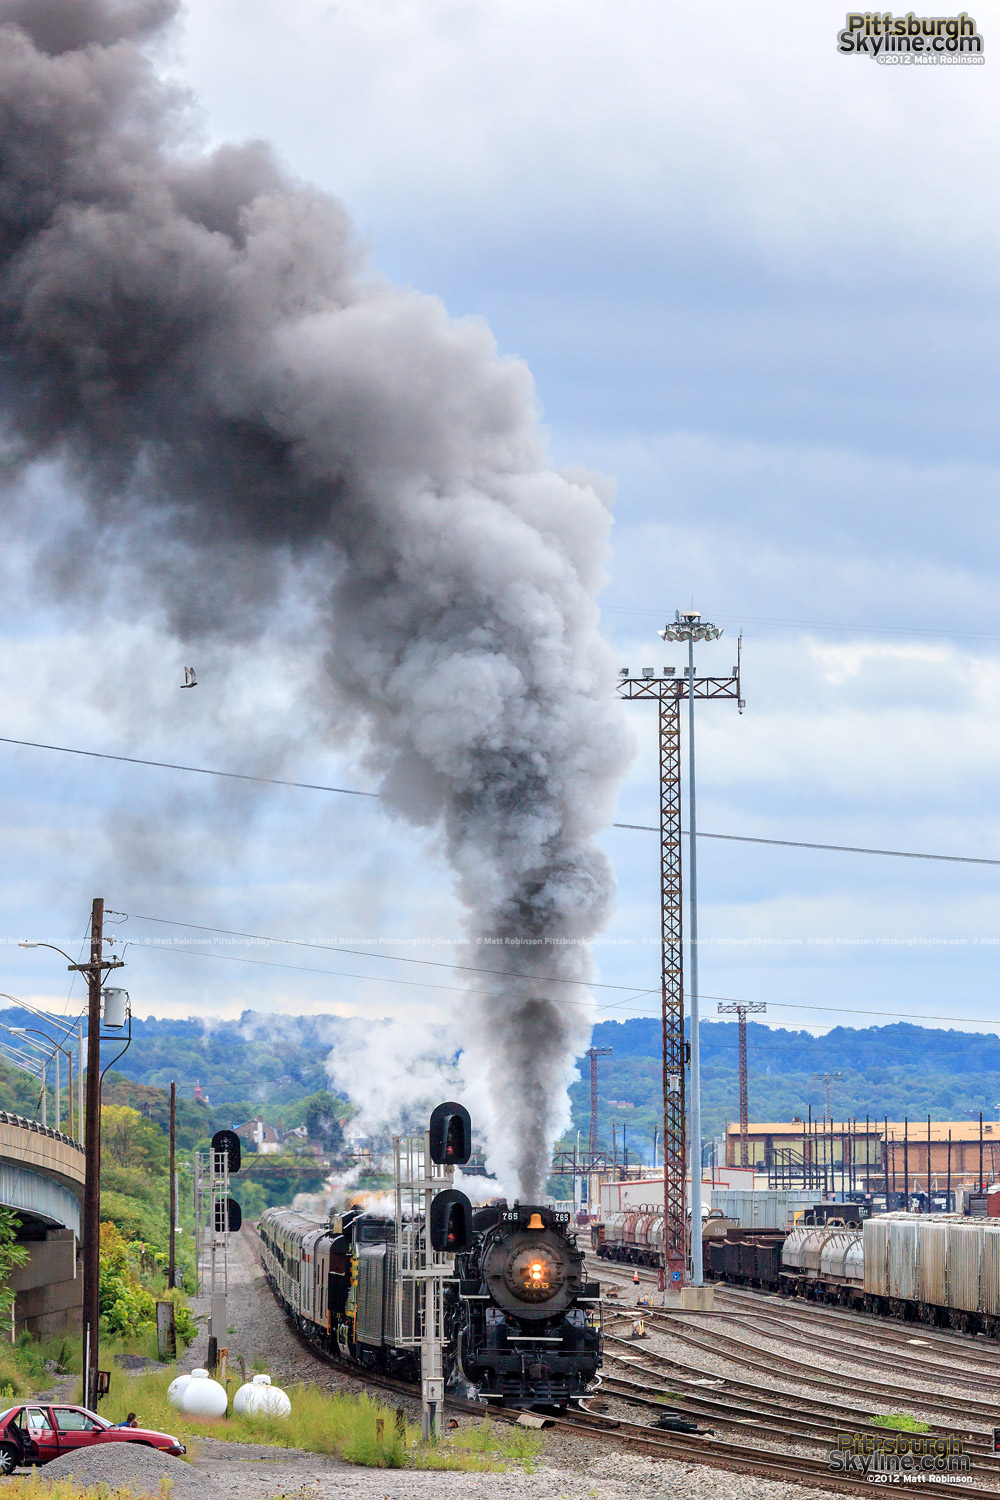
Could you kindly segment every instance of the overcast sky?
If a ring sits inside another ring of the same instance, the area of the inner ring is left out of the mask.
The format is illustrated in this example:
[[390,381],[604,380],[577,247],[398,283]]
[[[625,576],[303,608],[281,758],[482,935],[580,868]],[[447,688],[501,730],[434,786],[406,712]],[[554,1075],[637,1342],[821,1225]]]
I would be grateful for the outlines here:
[[[502,351],[529,362],[557,464],[584,464],[614,477],[619,487],[604,620],[624,667],[681,662],[654,634],[675,608],[693,603],[727,632],[701,654],[705,667],[729,669],[742,627],[745,706],[708,704],[699,719],[699,823],[710,831],[999,858],[1000,610],[996,588],[997,127],[1000,5],[974,10],[986,43],[985,67],[886,67],[835,50],[845,13],[829,3],[677,7],[641,0],[196,0],[165,64],[196,93],[207,140],[269,138],[295,172],[343,198],[380,270],[490,324]],[[366,799],[238,786],[0,746],[6,850],[0,892],[4,990],[63,1008],[67,993],[57,956],[19,952],[18,936],[80,941],[94,893],[131,915],[123,936],[180,938],[185,952],[130,948],[128,982],[139,1015],[230,1015],[246,1008],[426,1018],[454,999],[458,975],[328,952],[200,945],[198,934],[138,921],[143,915],[294,938],[416,940],[384,951],[450,961],[458,919],[437,850]],[[768,1001],[774,1022],[821,1027],[907,1014],[996,1024],[1000,869],[705,842],[700,856],[705,995]],[[30,575],[17,548],[8,551],[2,721],[10,736],[366,788],[363,771],[325,752],[301,704],[313,667],[302,621],[268,652],[199,659],[199,689],[181,694],[184,659],[155,626],[33,608]],[[614,830],[606,838],[620,878],[620,907],[598,956],[604,984],[651,991],[658,985],[656,837]],[[633,705],[638,754],[621,799],[621,822],[656,822],[654,715]],[[657,1000],[598,990],[603,1016],[651,1013]],[[299,975],[264,962],[338,971]]]

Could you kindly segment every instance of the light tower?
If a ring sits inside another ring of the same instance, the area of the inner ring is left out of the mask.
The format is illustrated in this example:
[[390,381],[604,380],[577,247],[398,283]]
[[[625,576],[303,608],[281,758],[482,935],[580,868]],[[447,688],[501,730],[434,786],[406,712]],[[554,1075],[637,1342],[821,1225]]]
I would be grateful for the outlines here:
[[844,1075],[838,1071],[836,1072],[816,1072],[813,1076],[814,1080],[823,1081],[825,1088],[825,1105],[824,1124],[832,1123],[831,1086],[832,1082],[842,1080]]
[[612,1048],[591,1046],[587,1054],[590,1060],[590,1114],[589,1137],[589,1152],[591,1159],[591,1170],[594,1169],[594,1161],[598,1148],[598,1106],[597,1083],[597,1057],[612,1055]]
[[766,1011],[766,1002],[749,1002],[744,1004],[736,1003],[718,1003],[718,1014],[736,1014],[738,1022],[739,1062],[739,1102],[741,1166],[749,1166],[748,1124],[749,1120],[748,1095],[748,1072],[746,1018],[747,1013],[762,1013]]
[[[694,1285],[702,1285],[701,1210],[701,1133],[697,937],[697,884],[694,755],[694,699],[736,700],[742,710],[739,657],[729,676],[695,678],[693,642],[719,639],[722,629],[701,620],[698,611],[677,612],[675,621],[658,634],[665,641],[688,642],[688,668],[680,679],[672,667],[662,668],[659,678],[654,667],[643,667],[639,677],[631,676],[628,668],[621,669],[618,691],[624,699],[657,701],[659,717],[661,910],[661,1005],[663,1052],[664,1263],[667,1281],[675,1288],[689,1277]],[[685,1046],[683,952],[680,703],[686,696],[689,710],[689,775],[690,977],[688,995],[691,1023],[690,1047]],[[688,1247],[685,1193],[687,1157],[685,1068],[690,1061],[691,1131],[694,1148],[691,1176],[691,1235]]]

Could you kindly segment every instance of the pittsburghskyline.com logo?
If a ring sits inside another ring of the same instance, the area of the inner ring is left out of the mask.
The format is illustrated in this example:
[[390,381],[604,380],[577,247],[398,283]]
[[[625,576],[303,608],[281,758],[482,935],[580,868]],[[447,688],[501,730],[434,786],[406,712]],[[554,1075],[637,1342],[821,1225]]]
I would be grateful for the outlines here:
[[838,33],[838,52],[866,56],[881,64],[912,65],[976,65],[984,62],[984,39],[978,31],[975,20],[966,13],[948,17],[920,17],[911,12],[901,16],[877,12],[847,13],[845,29]]

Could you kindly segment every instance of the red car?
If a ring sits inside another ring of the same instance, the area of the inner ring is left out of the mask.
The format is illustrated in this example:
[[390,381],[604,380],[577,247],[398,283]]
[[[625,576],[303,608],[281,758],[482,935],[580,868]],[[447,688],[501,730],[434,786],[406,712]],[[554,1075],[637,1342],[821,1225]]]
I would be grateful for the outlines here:
[[175,1455],[183,1455],[187,1448],[175,1437],[164,1433],[136,1428],[115,1426],[81,1406],[59,1405],[53,1406],[39,1402],[30,1402],[0,1412],[0,1474],[9,1474],[18,1466],[44,1463],[68,1452],[108,1442],[136,1443]]

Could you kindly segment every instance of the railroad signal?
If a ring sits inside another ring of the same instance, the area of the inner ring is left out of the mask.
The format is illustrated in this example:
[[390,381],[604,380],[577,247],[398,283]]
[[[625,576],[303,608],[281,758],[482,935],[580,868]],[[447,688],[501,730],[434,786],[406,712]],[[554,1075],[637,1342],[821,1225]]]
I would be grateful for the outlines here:
[[429,1132],[429,1147],[431,1160],[436,1164],[448,1166],[465,1165],[472,1155],[471,1122],[468,1110],[460,1104],[453,1102],[446,1102],[436,1106],[430,1117]]
[[216,1200],[214,1207],[214,1226],[216,1234],[233,1233],[238,1233],[242,1225],[242,1212],[241,1207],[237,1200],[229,1197],[224,1200],[220,1199]]
[[221,1129],[213,1135],[211,1144],[213,1152],[225,1153],[228,1160],[228,1170],[231,1175],[240,1171],[241,1165],[241,1144],[239,1136],[235,1131],[228,1129]]
[[430,1239],[432,1249],[440,1253],[453,1254],[471,1247],[473,1240],[471,1202],[465,1194],[455,1189],[447,1189],[433,1197],[430,1213]]

